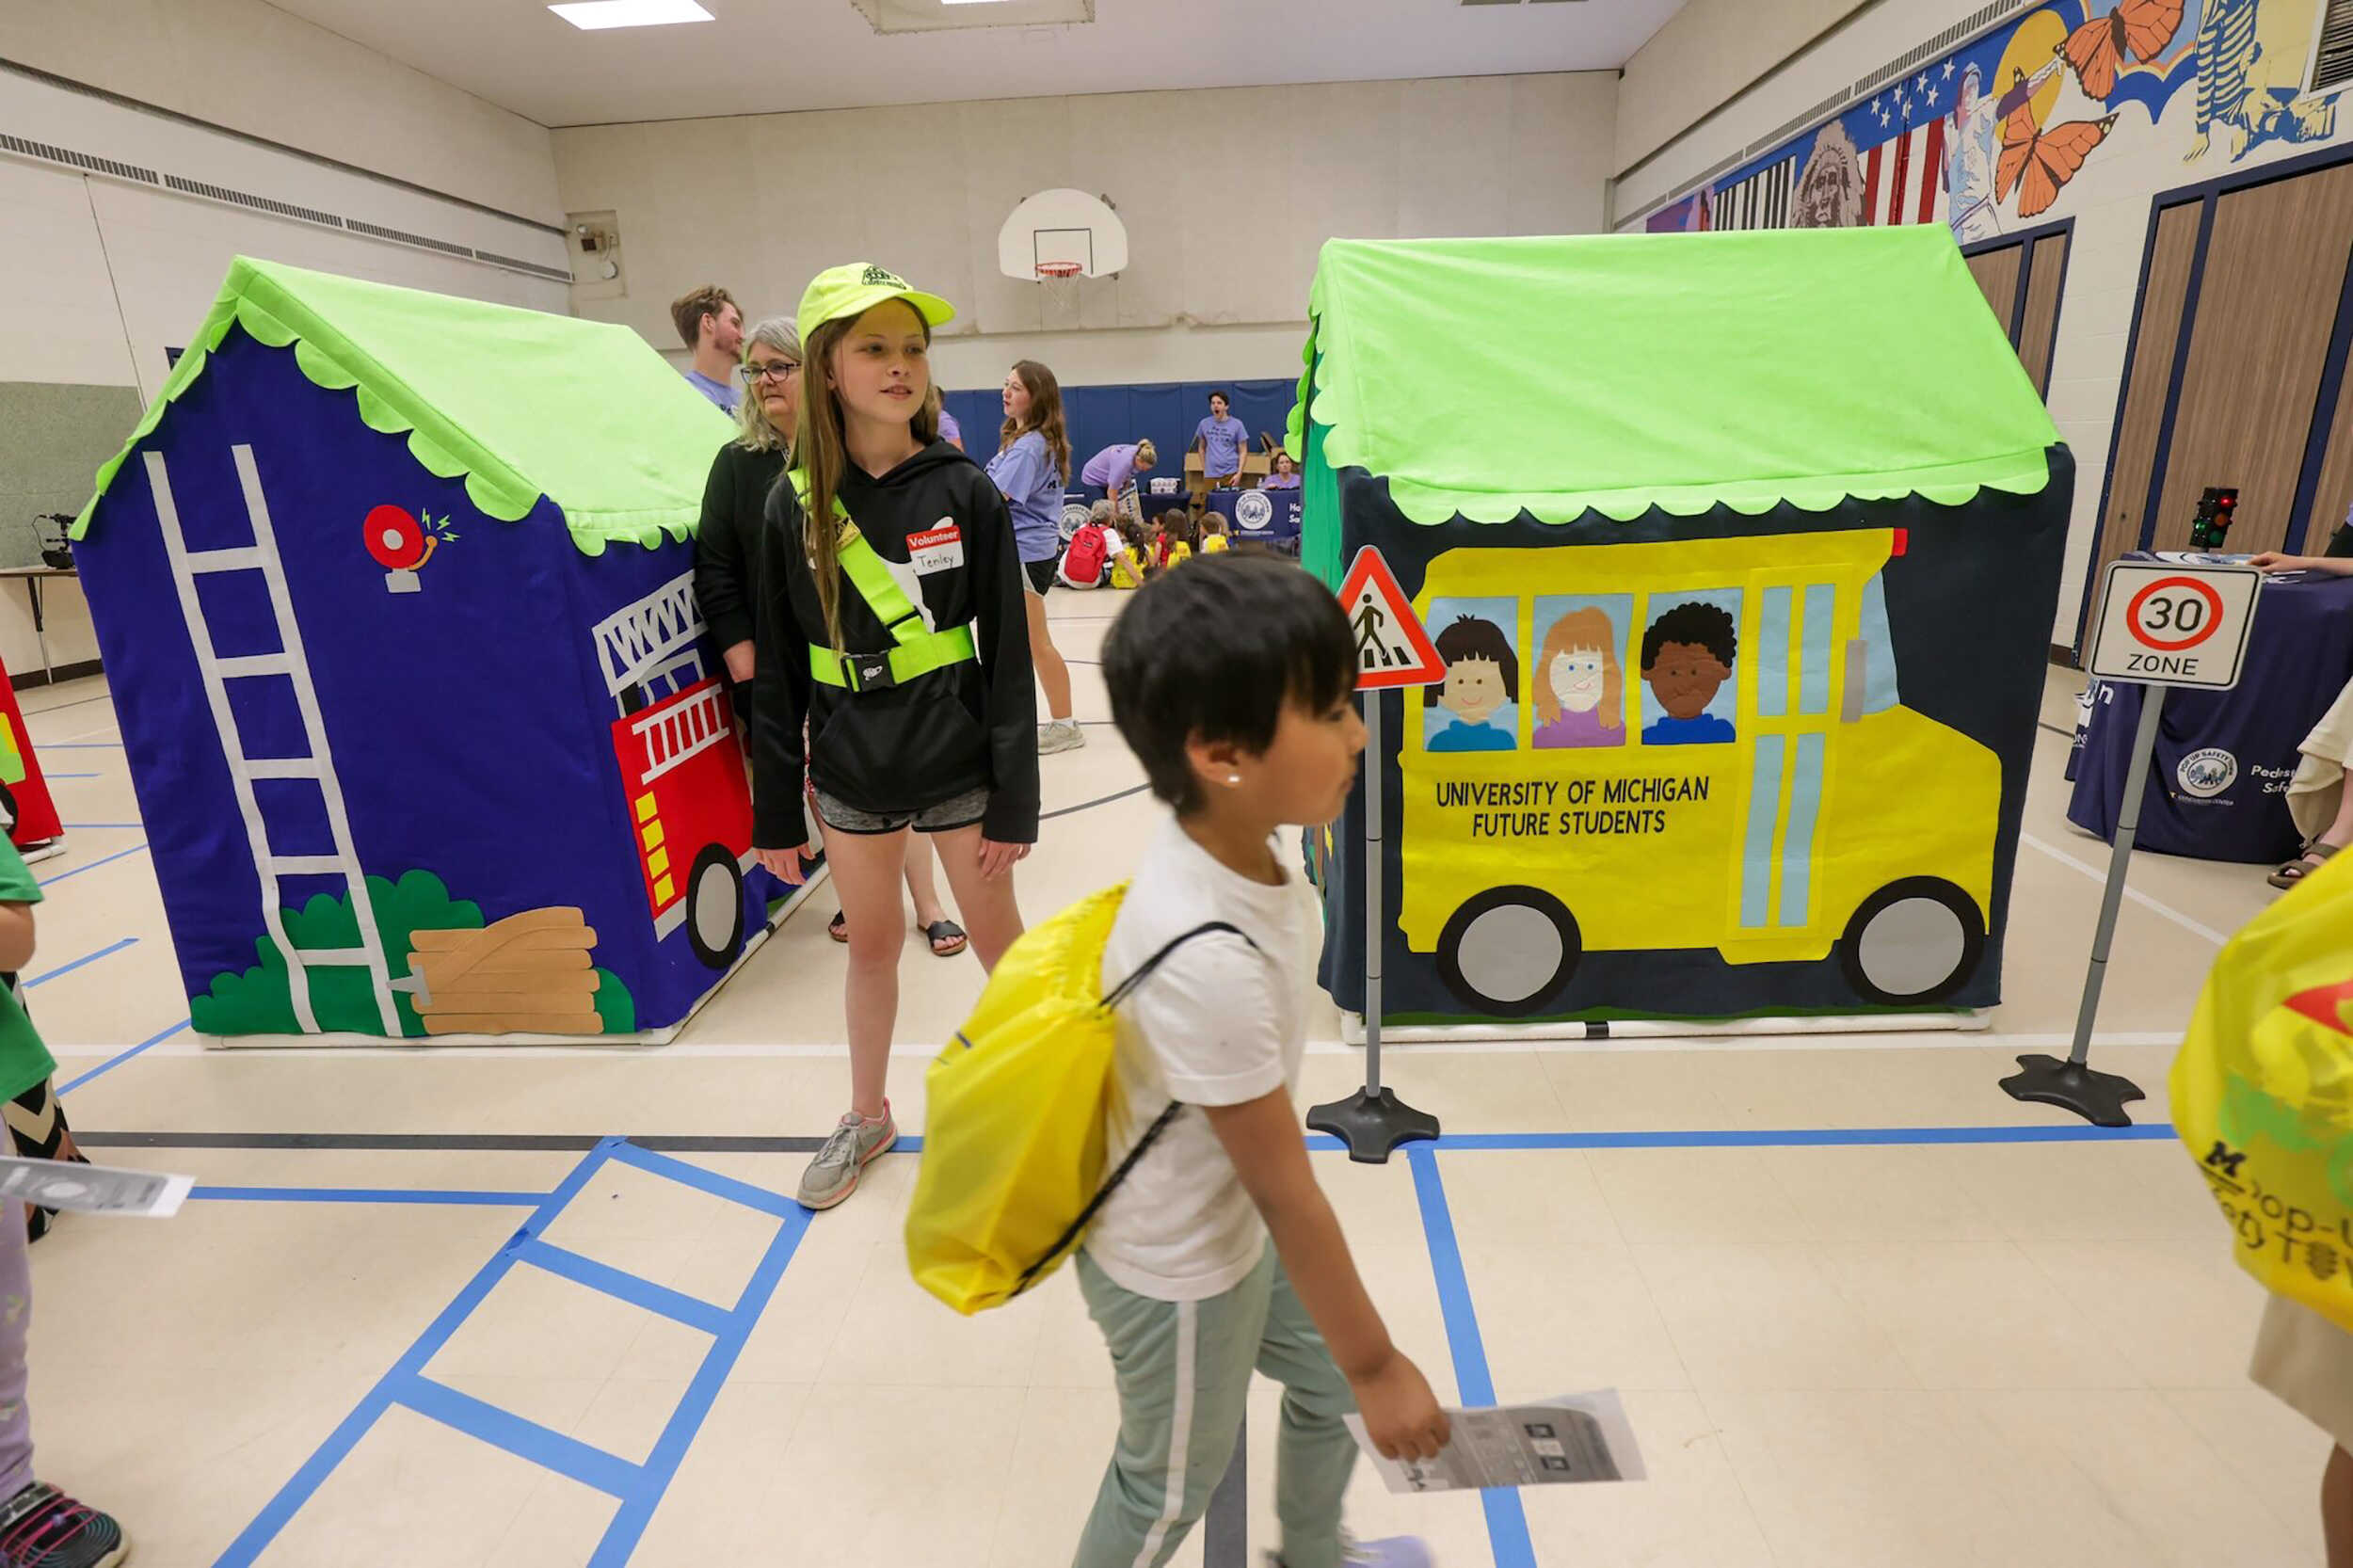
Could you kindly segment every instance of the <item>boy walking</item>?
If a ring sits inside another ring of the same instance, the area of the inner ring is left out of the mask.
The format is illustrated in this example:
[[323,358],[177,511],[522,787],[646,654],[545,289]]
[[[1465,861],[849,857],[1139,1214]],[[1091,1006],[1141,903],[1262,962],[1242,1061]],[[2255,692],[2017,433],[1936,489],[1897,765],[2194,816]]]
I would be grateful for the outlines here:
[[1449,1424],[1420,1370],[1390,1342],[1309,1164],[1291,1095],[1305,1043],[1298,986],[1314,924],[1273,844],[1277,827],[1334,821],[1349,795],[1366,735],[1353,704],[1356,645],[1337,602],[1313,578],[1285,562],[1224,554],[1157,579],[1139,593],[1109,638],[1103,663],[1115,722],[1173,815],[1148,842],[1105,952],[1106,992],[1179,936],[1211,921],[1233,927],[1185,943],[1121,1006],[1107,1167],[1114,1167],[1174,1099],[1182,1110],[1096,1218],[1077,1264],[1082,1293],[1113,1354],[1122,1411],[1120,1437],[1077,1552],[1076,1568],[1152,1568],[1168,1560],[1204,1511],[1235,1447],[1254,1368],[1286,1385],[1278,1448],[1279,1568],[1431,1568],[1428,1548],[1410,1539],[1352,1544],[1340,1528],[1341,1504],[1356,1452],[1342,1417],[1357,1410],[1384,1455],[1429,1458],[1448,1441]]

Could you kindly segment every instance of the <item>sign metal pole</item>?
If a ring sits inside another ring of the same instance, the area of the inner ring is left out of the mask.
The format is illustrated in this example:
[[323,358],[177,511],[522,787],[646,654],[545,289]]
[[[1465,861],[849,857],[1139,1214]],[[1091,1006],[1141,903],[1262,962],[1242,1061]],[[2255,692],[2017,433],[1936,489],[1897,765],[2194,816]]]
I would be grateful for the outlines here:
[[2146,1096],[2128,1078],[2089,1069],[2088,1060],[2168,690],[2176,685],[2210,690],[2230,690],[2239,680],[2257,600],[2258,574],[2250,568],[2125,560],[2109,565],[2087,668],[2095,679],[2140,684],[2143,696],[2121,801],[2109,866],[2071,1051],[2064,1061],[2043,1054],[2021,1055],[2020,1072],[2000,1083],[2013,1098],[2065,1108],[2101,1128],[2131,1126],[2125,1105]]
[[[1366,1088],[1348,1098],[1311,1107],[1305,1126],[1341,1139],[1353,1161],[1382,1164],[1401,1143],[1437,1139],[1441,1130],[1437,1119],[1401,1101],[1381,1080],[1381,1045],[1385,905],[1384,839],[1385,754],[1383,734],[1383,688],[1361,681],[1369,664],[1390,657],[1378,639],[1384,617],[1370,602],[1351,618],[1359,633],[1360,691],[1367,734],[1364,790],[1365,822],[1362,886],[1364,899]],[[1350,583],[1357,582],[1357,571],[1352,568]]]

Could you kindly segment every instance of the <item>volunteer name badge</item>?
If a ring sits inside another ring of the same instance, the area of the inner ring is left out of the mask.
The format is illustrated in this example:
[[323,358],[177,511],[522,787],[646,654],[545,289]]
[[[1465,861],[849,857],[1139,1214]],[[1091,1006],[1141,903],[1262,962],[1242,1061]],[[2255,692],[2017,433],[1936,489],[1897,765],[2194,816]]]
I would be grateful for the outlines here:
[[2240,678],[2262,576],[2251,568],[2119,560],[2108,567],[2088,671],[2093,678],[2124,682],[2221,690],[2234,687]]
[[965,561],[964,542],[960,528],[952,520],[943,519],[932,528],[908,536],[911,562],[916,572],[925,575],[962,567]]

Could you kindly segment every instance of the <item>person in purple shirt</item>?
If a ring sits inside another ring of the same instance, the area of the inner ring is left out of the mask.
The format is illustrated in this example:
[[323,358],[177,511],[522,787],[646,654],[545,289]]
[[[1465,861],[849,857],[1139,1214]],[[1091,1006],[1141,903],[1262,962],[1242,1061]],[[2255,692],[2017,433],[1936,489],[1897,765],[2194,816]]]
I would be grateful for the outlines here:
[[1115,515],[1131,514],[1141,520],[1141,499],[1133,492],[1135,476],[1151,472],[1157,462],[1157,448],[1148,438],[1134,443],[1113,445],[1101,450],[1083,466],[1080,483],[1112,503]]
[[1294,462],[1289,454],[1286,451],[1277,453],[1273,472],[1263,483],[1261,488],[1299,488],[1302,482]]
[[1230,400],[1222,390],[1209,394],[1210,415],[1197,424],[1193,446],[1204,454],[1204,476],[1215,483],[1232,482],[1240,473],[1242,451],[1249,436],[1241,422],[1230,416]]
[[999,451],[986,465],[987,473],[1007,501],[1029,588],[1026,598],[1032,663],[1047,698],[1048,720],[1037,728],[1041,756],[1083,747],[1086,738],[1074,717],[1068,667],[1050,639],[1044,596],[1053,583],[1062,548],[1060,519],[1071,460],[1058,381],[1048,366],[1025,359],[1009,371],[1002,387],[1003,422]]
[[736,414],[744,394],[737,380],[737,360],[744,342],[743,314],[725,288],[710,283],[693,291],[672,303],[673,323],[693,360],[683,377],[724,413]]
[[965,446],[959,424],[943,406],[937,410],[937,422],[940,438],[963,451]]

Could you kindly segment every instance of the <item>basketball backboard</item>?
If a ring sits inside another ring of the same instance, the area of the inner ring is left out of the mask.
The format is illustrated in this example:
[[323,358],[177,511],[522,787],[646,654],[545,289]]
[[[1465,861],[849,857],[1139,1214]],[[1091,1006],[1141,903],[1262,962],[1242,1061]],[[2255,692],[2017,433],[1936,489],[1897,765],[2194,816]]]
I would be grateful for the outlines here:
[[1000,267],[1004,276],[1033,281],[1041,278],[1041,269],[1077,264],[1082,277],[1110,276],[1126,268],[1128,258],[1127,229],[1105,200],[1075,189],[1058,188],[1038,192],[1022,200],[1004,222],[1000,233]]

